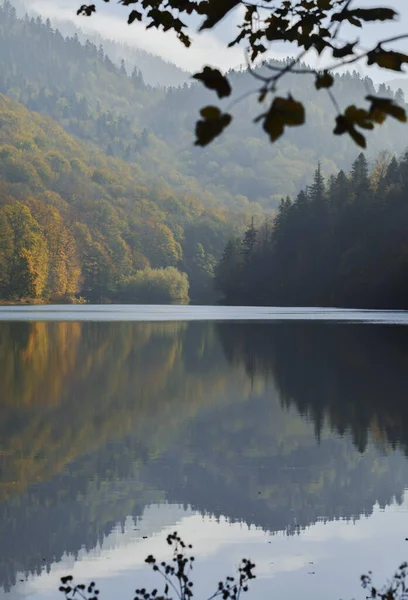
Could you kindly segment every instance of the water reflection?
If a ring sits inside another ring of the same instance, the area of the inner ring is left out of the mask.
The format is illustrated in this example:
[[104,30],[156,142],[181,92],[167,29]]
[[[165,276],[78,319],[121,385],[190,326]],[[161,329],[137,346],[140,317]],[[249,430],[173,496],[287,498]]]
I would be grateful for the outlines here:
[[405,401],[408,379],[408,328],[310,323],[181,323],[9,322],[0,324],[0,397],[2,418],[0,424],[0,585],[9,590],[29,573],[42,573],[68,554],[75,557],[105,543],[115,531],[132,531],[132,539],[140,540],[181,519],[173,515],[171,523],[152,518],[149,531],[142,528],[149,505],[185,506],[184,514],[257,527],[264,531],[294,534],[315,523],[326,523],[341,518],[353,520],[390,505],[401,504],[408,481],[408,466],[404,455],[408,441]]
[[379,442],[387,442],[408,451],[408,406],[406,399],[408,388],[408,328],[390,325],[376,326],[303,322],[297,324],[283,323],[268,327],[254,327],[250,324],[241,324],[237,327],[226,324],[219,325],[218,329],[226,354],[231,362],[244,366],[249,376],[256,374],[273,380],[278,387],[283,407],[294,406],[302,414],[313,420],[318,435],[325,419],[341,435],[346,431],[350,431],[356,446],[362,453],[365,449],[369,433]]

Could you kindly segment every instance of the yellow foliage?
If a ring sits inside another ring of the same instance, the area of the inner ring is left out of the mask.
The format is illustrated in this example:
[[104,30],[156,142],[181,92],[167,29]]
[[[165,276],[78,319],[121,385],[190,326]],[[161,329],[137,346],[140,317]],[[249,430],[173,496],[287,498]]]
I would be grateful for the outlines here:
[[[0,94],[0,207],[13,206],[16,201],[26,204],[37,221],[35,250],[31,241],[22,253],[19,244],[14,253],[19,257],[20,273],[26,273],[32,284],[24,286],[21,279],[16,289],[2,285],[0,291],[2,298],[20,297],[30,288],[35,297],[56,298],[79,293],[92,301],[98,301],[119,288],[125,279],[146,268],[178,267],[191,273],[189,265],[193,264],[195,249],[186,233],[186,227],[193,227],[209,240],[218,244],[217,248],[206,247],[205,252],[212,256],[220,255],[231,230],[231,222],[226,217],[226,211],[220,207],[204,206],[197,200],[181,194],[177,195],[166,186],[162,179],[143,172],[139,166],[126,163],[120,159],[110,158],[68,135],[53,120],[31,112],[16,102]],[[218,233],[213,236],[206,235],[208,227]],[[200,229],[200,220],[209,225]],[[238,214],[234,219],[239,222]]]

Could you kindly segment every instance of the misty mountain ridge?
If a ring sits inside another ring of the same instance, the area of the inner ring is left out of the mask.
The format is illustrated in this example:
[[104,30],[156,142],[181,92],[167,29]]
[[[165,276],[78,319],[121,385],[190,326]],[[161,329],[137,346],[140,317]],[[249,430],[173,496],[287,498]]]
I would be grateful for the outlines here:
[[[138,46],[120,42],[106,37],[88,28],[86,19],[83,27],[79,27],[74,22],[64,18],[50,17],[50,22],[53,28],[59,30],[66,38],[76,35],[83,45],[88,40],[95,44],[99,47],[101,45],[114,63],[119,66],[124,59],[127,71],[130,75],[135,67],[140,71],[146,84],[152,86],[176,87],[182,85],[190,80],[191,74],[169,61],[164,60],[156,54],[151,53]],[[18,17],[23,18],[26,14],[34,18],[40,17],[45,20],[40,14],[27,3],[21,0],[15,0],[11,3],[16,9]]]
[[121,43],[112,39],[106,38],[98,33],[85,30],[76,26],[73,22],[51,19],[51,23],[60,30],[63,35],[71,37],[77,34],[80,41],[83,45],[88,40],[98,46],[102,46],[105,52],[116,65],[120,66],[123,60],[127,73],[130,75],[135,68],[141,72],[144,81],[148,86],[157,87],[178,87],[191,82],[191,74],[171,62],[163,60],[160,56],[151,53],[139,47],[125,43]]
[[[294,195],[312,179],[316,164],[320,160],[324,176],[349,168],[359,151],[351,138],[332,135],[336,111],[328,95],[315,89],[313,78],[293,75],[287,77],[280,93],[285,94],[289,88],[294,97],[305,104],[307,124],[299,128],[289,128],[277,143],[271,144],[261,126],[252,121],[267,105],[261,106],[254,95],[235,103],[232,109],[233,121],[226,133],[205,149],[194,147],[194,130],[200,108],[215,101],[214,94],[197,83],[177,88],[152,87],[147,85],[140,70],[136,68],[129,74],[124,63],[118,66],[103,49],[89,40],[82,44],[78,35],[64,37],[59,30],[54,30],[48,20],[44,23],[40,18],[18,18],[9,1],[1,6],[0,50],[4,59],[0,66],[0,91],[26,105],[29,109],[51,116],[72,135],[82,138],[107,154],[124,159],[167,181],[190,181],[202,195],[209,193],[223,203],[247,208],[249,203],[261,204],[269,210],[276,208],[282,196]],[[400,154],[406,149],[405,127],[389,118],[384,125],[368,133],[368,159],[373,161],[382,150]],[[333,90],[340,107],[347,106],[352,98],[361,107],[368,92],[377,92],[373,81],[354,72],[336,76]],[[232,71],[229,75],[235,95],[220,104],[223,109],[257,87],[257,83],[247,71]],[[175,191],[188,193],[188,189],[175,183]],[[135,142],[142,134],[147,142],[142,146]],[[385,94],[393,96],[392,90],[385,87]]]

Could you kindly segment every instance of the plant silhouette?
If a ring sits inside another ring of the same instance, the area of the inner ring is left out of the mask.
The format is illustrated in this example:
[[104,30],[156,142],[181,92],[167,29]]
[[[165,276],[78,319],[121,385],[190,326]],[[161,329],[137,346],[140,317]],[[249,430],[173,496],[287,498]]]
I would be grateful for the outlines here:
[[[195,557],[188,553],[193,548],[191,544],[186,544],[175,532],[167,536],[167,543],[174,548],[171,563],[159,562],[153,555],[149,555],[144,561],[151,565],[154,571],[160,574],[164,582],[164,587],[161,593],[157,587],[150,592],[143,588],[136,589],[134,600],[170,600],[175,597],[181,600],[190,600],[194,595],[194,584],[191,578]],[[406,579],[408,571],[408,563],[404,562],[399,567],[391,579],[381,588],[376,588],[373,583],[371,571],[361,577],[361,585],[368,593],[365,600],[405,600],[407,596],[407,590]],[[236,577],[227,576],[224,581],[219,582],[216,591],[206,600],[213,600],[218,597],[224,600],[239,600],[242,593],[249,590],[249,581],[256,577],[253,572],[256,565],[247,559],[242,559]],[[100,592],[93,581],[89,584],[73,584],[73,577],[69,575],[61,578],[61,585],[59,590],[65,594],[66,600],[75,600],[79,598],[86,600],[98,600]]]
[[[176,597],[180,600],[190,600],[194,595],[194,584],[191,579],[191,575],[195,558],[188,552],[193,549],[191,544],[186,544],[175,532],[167,536],[167,543],[173,547],[173,556],[170,563],[160,562],[151,554],[144,560],[161,576],[164,582],[162,593],[156,588],[149,592],[144,588],[136,588],[134,600],[169,600]],[[216,590],[207,600],[212,600],[219,597],[223,600],[239,600],[243,592],[247,592],[249,588],[249,581],[255,578],[253,571],[256,565],[248,559],[242,559],[237,576],[227,576],[224,581],[219,581]],[[99,592],[94,581],[87,585],[82,583],[74,585],[72,575],[61,577],[61,585],[59,590],[65,594],[66,600],[76,600],[80,597],[84,600],[98,600]]]

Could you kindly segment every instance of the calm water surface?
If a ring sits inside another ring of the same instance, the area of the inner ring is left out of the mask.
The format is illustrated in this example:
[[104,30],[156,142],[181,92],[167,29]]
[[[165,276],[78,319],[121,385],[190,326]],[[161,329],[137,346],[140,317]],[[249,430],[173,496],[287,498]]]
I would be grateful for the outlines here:
[[9,599],[63,598],[58,590],[60,576],[72,573],[78,581],[97,580],[103,600],[132,600],[136,586],[158,586],[144,559],[151,552],[159,558],[169,556],[165,536],[174,529],[194,545],[196,597],[201,599],[246,556],[255,561],[257,576],[247,600],[310,598],[314,600],[365,599],[358,576],[371,569],[380,584],[408,557],[408,338],[408,314],[392,312],[210,307],[0,307],[0,596]]

